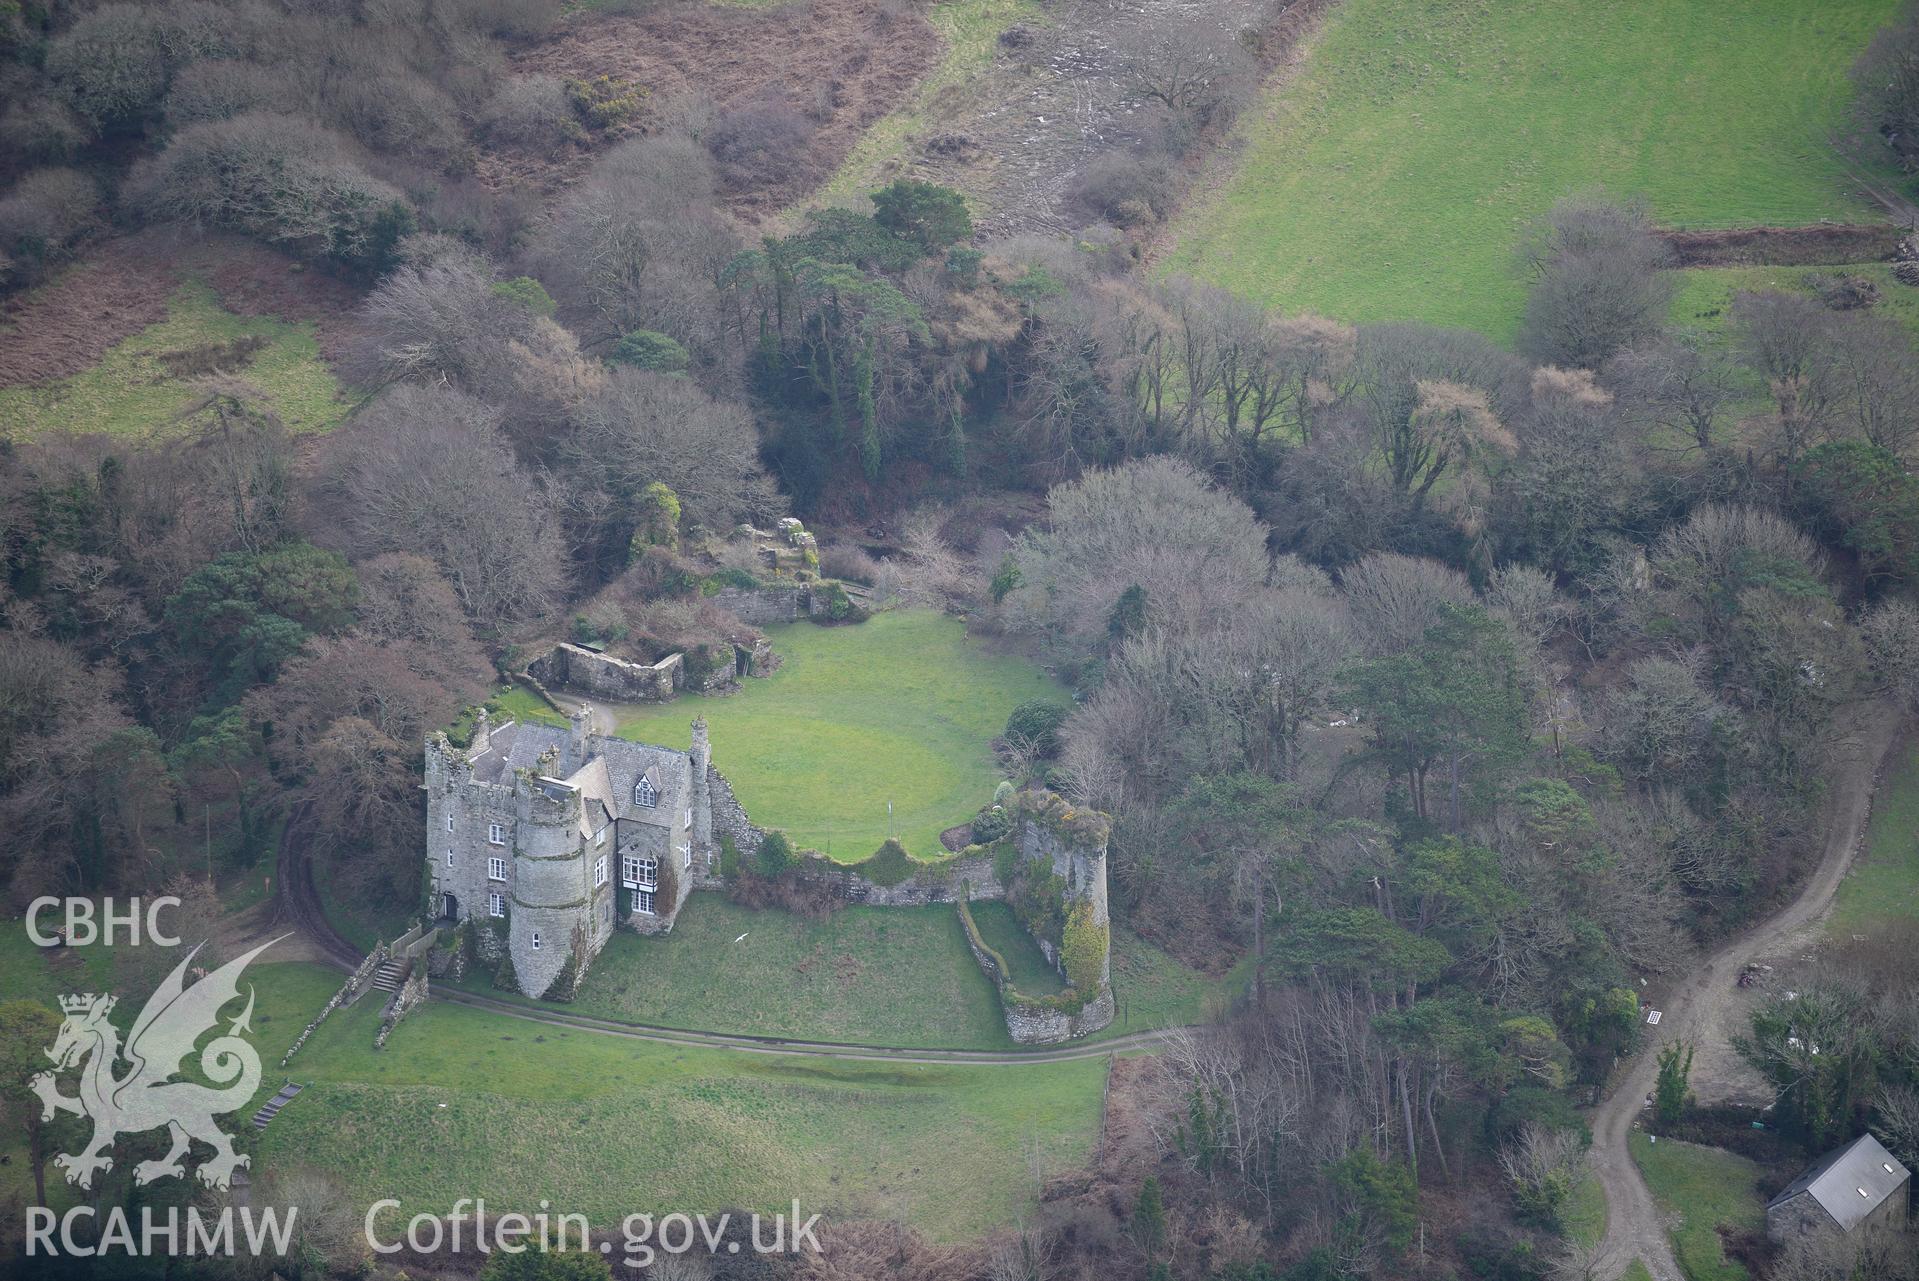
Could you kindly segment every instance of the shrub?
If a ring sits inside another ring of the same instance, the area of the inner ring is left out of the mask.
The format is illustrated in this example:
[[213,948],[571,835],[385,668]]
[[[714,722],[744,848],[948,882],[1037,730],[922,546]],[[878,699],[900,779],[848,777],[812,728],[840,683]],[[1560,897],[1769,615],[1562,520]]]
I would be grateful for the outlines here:
[[478,112],[477,123],[484,136],[495,144],[534,149],[558,148],[577,139],[583,134],[564,80],[542,73],[509,78]]
[[346,144],[337,136],[303,119],[251,112],[230,120],[203,123],[183,130],[163,154],[136,167],[128,183],[133,203],[143,205],[154,218],[215,225],[251,234],[313,257],[329,257],[370,272],[386,269],[401,238],[413,229],[413,214],[396,189],[370,176],[350,160]]
[[806,162],[806,148],[815,130],[815,126],[782,95],[768,94],[722,114],[705,136],[724,185],[734,190],[783,185],[800,174]]
[[590,128],[605,130],[625,124],[639,114],[651,92],[636,82],[604,74],[590,79],[567,79],[565,89],[575,114]]
[[86,14],[48,45],[45,70],[77,112],[99,129],[135,124],[154,110],[165,93],[171,72],[198,57],[230,52],[227,33],[232,27],[231,14],[212,5],[188,3],[159,7],[110,4]]
[[1104,153],[1088,165],[1070,190],[1070,198],[1089,213],[1120,227],[1135,227],[1158,221],[1167,214],[1173,189],[1170,162],[1159,157],[1121,151]]
[[638,515],[634,541],[642,545],[674,547],[678,545],[681,516],[681,505],[677,496],[671,488],[662,482],[656,481],[647,485],[637,500]]
[[666,334],[650,330],[636,330],[621,337],[606,358],[608,363],[667,373],[677,373],[686,370],[691,362],[690,354],[680,342]]
[[1059,748],[1058,732],[1069,714],[1066,708],[1046,700],[1034,699],[1020,703],[1009,716],[1005,727],[1004,736],[1009,740],[1032,744],[1042,757],[1050,757],[1056,754]]
[[971,824],[971,840],[978,844],[991,844],[1003,838],[1011,830],[1011,819],[1002,806],[994,805],[980,811]]
[[855,872],[874,884],[884,887],[896,886],[913,878],[924,866],[912,858],[897,839],[888,838],[870,857],[852,867]]
[[1080,902],[1071,909],[1064,927],[1060,952],[1062,965],[1068,984],[1089,997],[1099,989],[1103,976],[1110,943],[1110,932],[1107,926],[1094,922],[1091,903]]
[[766,833],[755,855],[755,869],[758,875],[768,879],[776,879],[797,865],[797,857],[789,838],[781,831],[776,829]]

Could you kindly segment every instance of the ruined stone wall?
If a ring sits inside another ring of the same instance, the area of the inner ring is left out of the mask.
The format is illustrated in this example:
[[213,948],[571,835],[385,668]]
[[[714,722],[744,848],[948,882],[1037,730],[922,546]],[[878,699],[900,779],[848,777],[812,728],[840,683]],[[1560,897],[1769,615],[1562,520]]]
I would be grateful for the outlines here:
[[[723,839],[730,840],[743,859],[748,859],[757,853],[766,832],[752,824],[725,776],[716,768],[709,765],[707,772],[708,791],[710,797],[712,838],[716,845]],[[709,869],[701,859],[694,868],[696,886],[704,888],[721,888],[724,884],[717,861]]]
[[730,586],[721,589],[710,599],[717,605],[751,626],[760,627],[794,622],[824,610],[824,602],[818,601],[812,585],[800,583],[766,585],[750,589]]
[[797,874],[802,881],[826,886],[834,898],[875,906],[900,907],[957,902],[962,897],[972,901],[1004,898],[1005,890],[999,881],[990,852],[929,864],[905,881],[894,885],[880,885],[850,867],[813,854],[804,858]]
[[[565,642],[528,664],[527,673],[546,687],[569,689],[613,702],[670,702],[686,682],[683,656],[674,653],[651,665],[639,664]],[[721,683],[728,677],[722,672]]]

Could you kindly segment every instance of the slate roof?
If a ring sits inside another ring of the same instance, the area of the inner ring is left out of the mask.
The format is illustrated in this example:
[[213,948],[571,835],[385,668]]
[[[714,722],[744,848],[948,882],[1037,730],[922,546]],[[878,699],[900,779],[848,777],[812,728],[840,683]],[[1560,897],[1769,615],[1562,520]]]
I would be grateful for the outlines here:
[[1841,1228],[1850,1230],[1904,1186],[1910,1174],[1869,1132],[1825,1155],[1770,1202],[1769,1210],[1803,1193],[1810,1194]]
[[[691,802],[691,762],[688,752],[596,734],[586,737],[584,762],[558,780],[580,791],[583,799],[583,835],[590,837],[612,817],[670,827]],[[565,764],[569,749],[569,733],[563,728],[531,723],[509,722],[491,730],[487,750],[470,756],[475,782],[506,785],[518,769],[534,769],[550,749]],[[635,786],[642,775],[651,779],[659,800],[656,808],[640,807],[634,801]]]

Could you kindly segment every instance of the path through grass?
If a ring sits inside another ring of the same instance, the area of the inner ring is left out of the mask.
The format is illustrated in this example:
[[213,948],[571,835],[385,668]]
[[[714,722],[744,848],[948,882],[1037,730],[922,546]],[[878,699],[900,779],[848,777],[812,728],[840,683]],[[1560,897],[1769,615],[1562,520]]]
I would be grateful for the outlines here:
[[194,280],[182,285],[169,300],[167,319],[119,342],[93,368],[48,385],[0,389],[0,437],[20,438],[48,431],[100,432],[141,436],[168,430],[201,393],[195,380],[208,371],[192,361],[193,353],[224,351],[221,369],[261,390],[273,410],[293,432],[324,430],[336,424],[350,408],[336,379],[321,359],[313,323],[285,321],[266,316],[241,316],[223,309],[205,281]]
[[1676,1223],[1671,1236],[1675,1254],[1690,1281],[1745,1281],[1749,1274],[1743,1266],[1725,1256],[1717,1228],[1755,1229],[1763,1223],[1764,1207],[1756,1187],[1760,1172],[1755,1163],[1728,1151],[1668,1139],[1654,1144],[1644,1132],[1634,1131],[1628,1144],[1656,1202]]
[[1877,210],[1852,191],[1828,139],[1845,111],[1848,66],[1898,7],[1897,0],[1748,0],[1624,0],[1598,8],[1582,0],[1535,0],[1522,6],[1478,0],[1343,0],[1298,78],[1243,115],[1246,152],[1230,183],[1183,214],[1167,267],[1227,286],[1289,312],[1311,309],[1358,322],[1409,319],[1471,327],[1503,340],[1512,334],[1524,295],[1512,254],[1523,227],[1561,195],[1597,186],[1648,197],[1662,222],[1691,227],[1872,219]]
[[1069,703],[1067,692],[1023,659],[992,654],[966,636],[962,623],[929,610],[884,612],[859,625],[831,628],[802,623],[767,630],[784,663],[770,678],[745,680],[739,693],[719,698],[689,699],[629,712],[618,727],[623,736],[680,748],[689,745],[691,719],[703,715],[709,723],[715,763],[758,825],[786,830],[798,846],[816,848],[846,863],[864,859],[892,833],[916,856],[938,855],[940,831],[971,818],[990,798],[998,776],[990,744],[1015,706],[1031,697]]

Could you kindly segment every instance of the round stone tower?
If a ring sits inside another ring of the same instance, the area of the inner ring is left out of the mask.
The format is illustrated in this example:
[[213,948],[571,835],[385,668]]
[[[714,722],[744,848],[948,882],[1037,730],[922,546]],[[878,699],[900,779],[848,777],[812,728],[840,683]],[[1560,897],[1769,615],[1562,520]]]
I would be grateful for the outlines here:
[[584,847],[580,837],[581,800],[576,789],[536,772],[521,771],[515,781],[516,839],[512,852],[514,880],[509,915],[509,946],[518,985],[523,994],[537,998],[545,993],[571,957],[576,926],[587,925],[590,906]]

